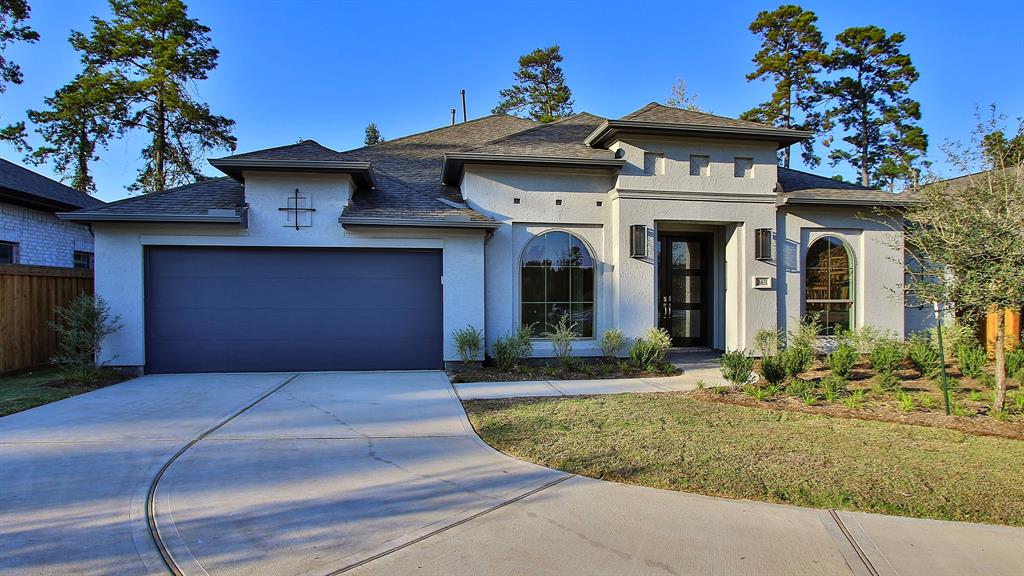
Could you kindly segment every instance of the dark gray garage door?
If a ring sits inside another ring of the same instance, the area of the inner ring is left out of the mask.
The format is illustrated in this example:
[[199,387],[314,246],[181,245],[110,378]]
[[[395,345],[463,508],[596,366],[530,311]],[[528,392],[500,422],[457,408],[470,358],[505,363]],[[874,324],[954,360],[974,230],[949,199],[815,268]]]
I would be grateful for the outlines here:
[[146,253],[146,342],[147,370],[151,373],[395,369],[438,369],[442,367],[442,319],[441,252],[433,251],[180,247],[149,247]]

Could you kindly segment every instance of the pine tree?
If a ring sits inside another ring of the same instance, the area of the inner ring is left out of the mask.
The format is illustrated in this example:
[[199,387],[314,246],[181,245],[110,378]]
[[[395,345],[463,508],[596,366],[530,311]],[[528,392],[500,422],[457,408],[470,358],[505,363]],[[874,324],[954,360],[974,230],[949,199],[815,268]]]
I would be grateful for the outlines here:
[[671,94],[665,103],[669,106],[686,110],[697,111],[703,112],[704,111],[696,102],[698,94],[690,91],[686,81],[682,78],[677,78],[671,89]]
[[107,92],[107,87],[115,82],[105,74],[88,71],[78,75],[73,81],[56,91],[54,95],[45,99],[47,110],[27,112],[30,119],[37,127],[36,131],[50,144],[36,149],[26,160],[38,165],[52,160],[64,180],[75,189],[92,194],[97,189],[90,173],[90,162],[98,160],[97,148],[105,146],[118,132],[113,119],[124,117],[126,111],[117,107],[122,103]]
[[374,123],[369,123],[365,129],[364,144],[368,146],[385,142],[385,139],[379,130],[378,126]]
[[[817,78],[825,62],[827,45],[816,25],[817,18],[814,12],[804,10],[796,5],[783,5],[773,11],[761,11],[750,26],[750,31],[761,37],[761,49],[752,57],[757,69],[747,75],[748,82],[757,79],[774,82],[774,90],[769,100],[744,113],[741,118],[784,128],[815,131],[821,127],[821,116],[815,109],[820,102],[820,84]],[[821,161],[814,153],[814,138],[802,142],[802,158],[807,165],[816,166]],[[791,152],[788,146],[782,150],[782,165],[789,168],[791,161]]]
[[210,29],[188,16],[187,7],[181,0],[109,0],[113,15],[110,20],[93,17],[93,29],[89,35],[73,32],[70,39],[72,46],[81,53],[86,69],[106,76],[110,81],[105,91],[113,109],[125,111],[122,117],[112,119],[123,129],[143,129],[151,135],[151,141],[142,152],[144,165],[131,189],[152,192],[205,178],[199,163],[207,151],[222,148],[234,150],[236,141],[231,132],[235,121],[223,116],[216,115],[191,92],[196,81],[205,79],[216,66],[219,53],[208,36]]
[[[9,84],[21,84],[23,80],[23,74],[20,66],[3,55],[9,45],[15,42],[24,42],[35,43],[39,38],[39,34],[24,22],[29,18],[30,10],[27,0],[0,0],[0,94],[4,94]],[[25,123],[21,121],[0,129],[0,141],[8,142],[20,151],[29,149],[26,139]]]
[[885,30],[875,26],[849,28],[836,36],[837,45],[829,56],[829,70],[842,76],[826,83],[824,90],[834,105],[826,112],[825,128],[830,129],[837,123],[847,134],[841,139],[850,146],[845,149],[834,149],[829,156],[833,166],[845,161],[858,170],[861,184],[865,186],[881,183],[893,183],[896,179],[913,180],[917,172],[915,161],[927,151],[927,137],[914,123],[921,119],[920,104],[907,96],[909,89],[919,76],[908,55],[901,51],[905,36],[900,33],[887,34]]
[[511,87],[500,91],[501,99],[496,107],[491,111],[495,114],[520,114],[540,122],[548,122],[573,114],[572,92],[566,84],[563,72],[559,64],[563,61],[558,44],[544,49],[537,49],[519,58],[519,69],[515,73],[516,83]]

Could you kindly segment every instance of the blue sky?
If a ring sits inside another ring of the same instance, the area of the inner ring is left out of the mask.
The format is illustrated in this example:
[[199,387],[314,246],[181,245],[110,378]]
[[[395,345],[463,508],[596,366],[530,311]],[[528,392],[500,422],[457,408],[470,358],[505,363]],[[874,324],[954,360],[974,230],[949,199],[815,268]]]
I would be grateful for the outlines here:
[[[766,98],[769,85],[745,80],[759,42],[746,28],[759,10],[777,7],[776,2],[541,2],[537,3],[371,2],[191,0],[189,13],[211,28],[214,45],[221,50],[220,66],[195,87],[215,112],[235,119],[239,152],[312,139],[339,150],[360,146],[365,125],[375,121],[389,139],[450,123],[450,108],[459,106],[459,89],[466,89],[470,118],[487,114],[496,103],[499,89],[510,86],[518,55],[556,42],[562,46],[565,73],[575,99],[575,109],[609,117],[620,116],[653,101],[665,101],[676,78],[682,76],[698,95],[698,104],[715,113],[735,116]],[[1019,74],[1016,56],[1024,52],[1024,37],[1020,33],[1024,4],[1016,2],[947,2],[838,1],[800,3],[818,14],[820,27],[828,40],[845,27],[872,24],[907,34],[906,48],[922,76],[911,92],[922,104],[923,125],[932,142],[930,154],[940,172],[948,171],[938,144],[947,139],[965,139],[973,127],[975,106],[995,103],[1011,118],[1024,116],[1024,74]],[[0,122],[25,119],[24,109],[36,107],[79,70],[78,57],[66,41],[70,30],[90,30],[89,16],[108,16],[106,1],[32,1],[31,25],[42,35],[39,43],[14,47],[7,54],[24,68],[25,83],[10,87],[0,102]],[[112,200],[129,195],[125,188],[135,179],[144,135],[116,140],[93,167],[101,199]],[[852,176],[851,168],[824,165],[817,172]],[[20,163],[22,154],[0,145],[0,156]],[[53,177],[51,166],[33,168]],[[43,142],[33,133],[31,144]]]

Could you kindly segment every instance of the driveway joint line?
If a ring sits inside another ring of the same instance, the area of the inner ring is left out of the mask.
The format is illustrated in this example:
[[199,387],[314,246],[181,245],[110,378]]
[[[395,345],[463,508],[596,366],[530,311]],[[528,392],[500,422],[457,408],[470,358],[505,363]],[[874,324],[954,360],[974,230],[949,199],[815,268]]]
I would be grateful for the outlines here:
[[160,535],[156,520],[156,494],[160,481],[165,473],[176,460],[196,444],[287,385],[298,378],[299,374],[295,373],[276,386],[263,394],[255,400],[200,434],[187,443],[172,456],[160,469],[150,484],[146,499],[146,518],[152,539],[169,571],[176,576],[185,576],[174,560]]
[[847,539],[857,555],[871,576],[879,576],[879,573],[870,561],[863,549],[850,532],[836,510],[829,508],[828,512],[830,516],[836,524],[843,535]]
[[489,508],[423,535],[419,537],[345,567],[329,573],[325,576],[335,576],[352,570],[423,541],[448,530],[465,524],[492,512],[525,499],[577,476],[573,474],[566,474],[566,475],[508,500],[499,503]]

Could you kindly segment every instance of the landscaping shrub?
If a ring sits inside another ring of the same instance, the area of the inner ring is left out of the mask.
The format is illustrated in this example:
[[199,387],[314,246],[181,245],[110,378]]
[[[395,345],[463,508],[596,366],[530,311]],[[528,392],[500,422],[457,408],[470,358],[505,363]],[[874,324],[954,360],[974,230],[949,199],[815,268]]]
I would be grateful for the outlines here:
[[897,391],[895,395],[898,403],[898,408],[900,411],[907,412],[914,410],[915,406],[914,397],[909,393],[901,391]]
[[464,328],[453,331],[452,335],[456,345],[457,351],[463,363],[468,364],[478,360],[483,347],[484,335],[482,331],[476,329],[469,324]]
[[996,380],[994,376],[987,373],[983,373],[978,377],[976,379],[977,382],[987,389],[991,389],[995,388],[996,384]]
[[761,357],[767,357],[777,355],[782,346],[782,335],[778,330],[772,329],[760,329],[755,335],[755,350],[759,353]]
[[721,372],[724,378],[728,381],[736,385],[743,385],[747,383],[753,371],[754,361],[752,357],[748,356],[745,350],[726,351],[720,358]]
[[1006,374],[1010,377],[1015,379],[1024,387],[1024,345],[1019,345],[1017,349],[1011,352],[1006,352],[1006,362],[1005,360]]
[[887,338],[894,339],[895,335],[891,331],[884,332],[870,325],[860,327],[850,330],[839,330],[836,335],[836,340],[839,345],[847,344],[851,346],[861,354],[869,354],[876,344],[880,341]]
[[606,358],[610,359],[614,359],[618,358],[619,354],[626,344],[626,340],[623,331],[616,329],[611,329],[603,332],[600,344],[601,351]]
[[976,379],[981,377],[987,360],[987,353],[981,345],[973,338],[966,338],[959,343],[956,348],[956,355],[958,364],[962,373],[965,375]]
[[789,332],[787,348],[800,348],[805,350],[813,357],[818,348],[820,335],[824,332],[824,327],[820,320],[820,315],[816,313],[804,316],[795,329]]
[[787,375],[785,369],[779,356],[769,355],[771,356],[764,356],[761,360],[761,374],[766,381],[773,386],[781,383],[786,379]]
[[848,383],[846,379],[834,373],[824,377],[820,382],[820,386],[823,395],[828,402],[834,402],[840,396],[846,392]]
[[842,400],[842,402],[847,408],[854,409],[859,409],[863,407],[865,400],[865,394],[864,390],[856,390]]
[[810,368],[814,360],[813,352],[808,348],[791,344],[779,354],[779,359],[787,377],[792,378],[796,377],[799,373],[803,372]]
[[870,361],[872,369],[879,374],[887,373],[892,374],[901,366],[905,358],[905,350],[902,344],[897,340],[889,338],[884,338],[876,342],[870,352]]
[[743,387],[744,393],[760,401],[764,401],[769,399],[773,396],[773,392],[777,389],[773,387],[765,387],[749,384]]
[[920,332],[913,335],[910,340],[909,347],[909,357],[912,364],[922,377],[933,379],[941,372],[941,362],[939,352],[937,347],[927,333]]
[[630,350],[630,361],[636,369],[643,371],[654,371],[656,367],[664,358],[666,352],[671,345],[671,336],[663,328],[652,328],[642,337],[636,340]]
[[899,376],[893,372],[878,372],[875,378],[875,381],[881,391],[891,391],[899,388],[900,386],[901,380]]
[[498,369],[504,371],[510,371],[531,355],[533,350],[532,340],[533,324],[521,327],[511,334],[507,334],[495,340],[493,347],[493,352]]
[[102,297],[83,294],[66,306],[55,308],[56,321],[49,323],[58,335],[58,353],[50,360],[65,371],[65,376],[70,380],[87,382],[96,379],[100,374],[97,358],[100,352],[102,339],[120,329],[120,316],[111,316],[109,306]]
[[785,389],[786,394],[799,399],[809,392],[813,392],[813,384],[808,381],[800,379],[793,379]]
[[[946,357],[953,357],[957,352],[960,345],[971,342],[976,342],[973,327],[955,320],[951,320],[943,323],[943,343]],[[938,350],[938,330],[936,326],[928,330],[928,335],[935,349]]]
[[848,343],[842,343],[830,354],[826,358],[826,362],[834,375],[844,379],[849,377],[851,369],[859,358],[859,354],[856,348],[852,345]]
[[567,316],[563,315],[550,336],[554,353],[561,366],[565,369],[569,370],[573,367],[566,364],[578,365],[580,362],[568,362],[567,359],[572,358],[573,343],[579,336],[576,330],[576,324],[569,321]]

